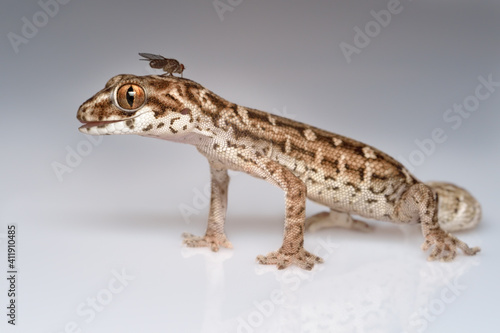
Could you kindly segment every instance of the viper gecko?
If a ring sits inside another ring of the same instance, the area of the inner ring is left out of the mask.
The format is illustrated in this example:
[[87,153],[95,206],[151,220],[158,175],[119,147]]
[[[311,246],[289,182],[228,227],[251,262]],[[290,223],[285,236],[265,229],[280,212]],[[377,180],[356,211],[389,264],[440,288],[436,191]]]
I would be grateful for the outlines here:
[[[228,170],[241,171],[277,186],[285,192],[284,240],[279,250],[257,257],[258,263],[276,265],[280,270],[294,264],[308,271],[323,259],[303,249],[304,229],[328,226],[337,226],[365,230],[370,227],[364,222],[354,219],[352,215],[378,220],[404,224],[420,224],[424,239],[422,250],[430,250],[429,260],[452,261],[460,248],[467,255],[474,255],[481,250],[478,246],[472,248],[448,232],[470,228],[479,222],[481,215],[480,205],[466,190],[449,183],[423,183],[412,175],[401,163],[374,147],[306,124],[230,102],[190,79],[171,76],[152,75],[140,76],[122,74],[111,78],[102,89],[80,106],[76,118],[84,124],[78,129],[83,133],[93,135],[133,134],[194,145],[209,161],[211,176],[211,195],[207,230],[204,236],[184,235],[184,243],[190,247],[208,247],[217,252],[220,247],[233,248],[224,231],[229,181]],[[317,214],[306,219],[306,198],[328,207],[330,211]]]

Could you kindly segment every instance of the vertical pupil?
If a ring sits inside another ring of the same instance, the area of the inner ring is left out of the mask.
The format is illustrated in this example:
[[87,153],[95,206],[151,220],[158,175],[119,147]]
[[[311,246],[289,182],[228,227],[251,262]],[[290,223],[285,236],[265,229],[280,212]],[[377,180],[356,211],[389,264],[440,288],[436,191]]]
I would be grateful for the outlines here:
[[135,92],[131,85],[127,91],[126,95],[126,99],[130,107],[132,107],[134,103],[134,100]]

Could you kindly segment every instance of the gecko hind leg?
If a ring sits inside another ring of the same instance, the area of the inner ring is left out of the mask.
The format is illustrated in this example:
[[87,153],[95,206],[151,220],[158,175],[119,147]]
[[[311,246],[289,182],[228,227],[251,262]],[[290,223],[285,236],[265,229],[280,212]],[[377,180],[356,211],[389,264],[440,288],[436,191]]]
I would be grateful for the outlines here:
[[334,227],[338,227],[360,231],[365,232],[369,232],[373,230],[373,227],[369,224],[365,222],[357,220],[352,218],[350,214],[336,211],[331,209],[330,212],[322,212],[314,215],[307,218],[305,222],[305,227],[306,231],[311,231],[313,232],[321,229]]
[[413,216],[417,216],[421,224],[422,233],[425,239],[421,249],[425,251],[432,248],[431,252],[428,258],[429,261],[437,260],[447,262],[454,260],[458,249],[462,250],[465,255],[474,255],[480,251],[479,247],[470,247],[464,242],[441,228],[438,223],[438,211],[437,198],[431,188],[426,185],[420,183],[411,186],[403,195],[397,204],[395,209],[400,218],[400,221],[409,221],[413,220]]

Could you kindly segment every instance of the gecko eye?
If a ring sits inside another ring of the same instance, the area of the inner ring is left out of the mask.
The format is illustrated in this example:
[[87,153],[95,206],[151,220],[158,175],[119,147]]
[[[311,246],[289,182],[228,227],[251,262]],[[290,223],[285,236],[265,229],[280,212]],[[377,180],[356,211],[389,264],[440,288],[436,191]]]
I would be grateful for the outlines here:
[[117,106],[126,111],[132,111],[137,109],[143,105],[146,101],[146,97],[145,92],[143,88],[136,84],[125,84],[118,88],[116,95],[116,100]]

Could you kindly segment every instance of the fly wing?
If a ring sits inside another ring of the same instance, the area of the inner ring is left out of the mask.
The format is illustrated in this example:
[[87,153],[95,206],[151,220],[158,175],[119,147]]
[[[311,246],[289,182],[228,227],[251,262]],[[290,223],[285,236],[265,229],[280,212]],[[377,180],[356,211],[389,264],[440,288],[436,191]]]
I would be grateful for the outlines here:
[[166,58],[160,55],[158,55],[147,53],[140,53],[138,54],[146,59],[139,59],[141,60],[145,60],[150,61],[149,65],[153,68],[160,68],[164,67],[165,63],[167,60]]
[[147,53],[139,53],[139,55],[147,59],[139,59],[142,60],[165,60],[166,58],[160,55],[158,55]]

